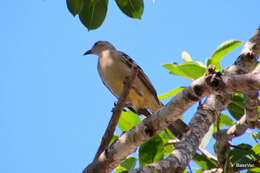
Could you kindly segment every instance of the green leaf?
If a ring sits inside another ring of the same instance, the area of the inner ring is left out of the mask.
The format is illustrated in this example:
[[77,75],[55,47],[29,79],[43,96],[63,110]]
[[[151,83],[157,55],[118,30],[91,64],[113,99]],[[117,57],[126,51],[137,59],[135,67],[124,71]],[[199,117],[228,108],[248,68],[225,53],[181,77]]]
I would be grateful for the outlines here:
[[121,10],[124,13],[128,16],[134,18],[138,18],[139,20],[142,16],[144,8],[144,5],[143,0],[116,0],[116,2],[118,6]]
[[220,125],[222,128],[222,125],[231,126],[233,125],[233,122],[231,118],[226,115],[221,113],[220,116]]
[[173,96],[174,95],[178,94],[180,92],[185,88],[181,87],[178,87],[180,88],[177,88],[169,92],[162,95],[158,96],[159,100],[163,100]]
[[218,47],[214,53],[211,58],[212,62],[218,62],[227,54],[242,44],[242,42],[240,41],[234,40],[230,40],[228,41],[227,41],[223,43]]
[[237,120],[239,120],[242,116],[244,113],[244,98],[243,94],[237,93],[232,97],[232,99],[229,105],[228,106],[228,110],[232,116],[233,117]]
[[120,118],[118,124],[119,128],[124,132],[129,130],[135,126],[141,121],[139,116],[136,114],[128,110],[129,111],[123,112],[121,113]]
[[92,30],[98,28],[103,22],[106,16],[107,8],[108,4],[108,0],[98,0],[90,1],[92,0],[87,0],[83,2],[85,3],[84,4],[79,14],[81,22],[89,29],[87,30]]
[[189,79],[190,77],[185,74],[182,70],[177,67],[180,65],[176,64],[163,64],[165,65],[161,65],[170,71],[169,73],[176,75],[185,77]]
[[260,143],[256,144],[252,149],[253,152],[254,150],[255,154],[260,154]]
[[251,168],[253,169],[249,169],[247,173],[259,173],[260,172],[260,168]]
[[183,51],[182,54],[182,59],[187,62],[193,61],[192,60],[192,59],[190,55],[185,51]]
[[259,64],[258,60],[254,65],[252,69],[253,72],[255,69]]
[[208,144],[214,132],[214,124],[212,124],[209,129],[209,130],[203,138],[201,144],[201,145],[204,149]]
[[203,173],[204,170],[202,169],[196,169],[196,173]]
[[67,4],[67,7],[72,14],[74,16],[75,16],[80,13],[80,11],[83,5],[83,0],[66,0]]
[[132,170],[135,166],[137,159],[138,158],[132,157],[127,157],[124,161],[120,163],[120,165],[116,168],[115,173],[120,173],[124,171]]
[[169,140],[172,139],[174,139],[175,138],[171,132],[166,128],[167,129],[162,130],[158,135],[160,136],[163,141],[164,148],[163,149],[163,155],[166,156],[170,155],[172,151],[174,148],[174,146],[172,145],[167,145]]
[[164,67],[170,71],[170,73],[175,75],[182,76],[187,78],[191,78],[196,79],[202,76],[206,71],[207,70],[206,67],[201,64],[197,62],[186,62],[179,65],[175,64],[164,64],[163,67]]
[[207,170],[213,168],[217,168],[218,166],[214,161],[208,158],[204,155],[201,155],[196,153],[193,157],[193,161],[199,165],[202,169],[206,169]]
[[174,146],[172,145],[165,145],[163,149],[163,155],[165,156],[169,156],[172,152],[174,148]]
[[251,149],[252,147],[250,145],[246,144],[241,144],[237,146],[246,149],[241,149],[235,148],[229,151],[229,152],[228,156],[233,167],[238,166],[236,165],[249,164],[253,164],[257,161],[258,157],[258,155]]
[[115,141],[118,137],[118,136],[114,134],[109,144],[109,146],[115,142]]
[[139,163],[141,167],[142,167],[148,164],[153,163],[160,161],[163,157],[164,156],[164,152],[163,139],[158,135],[150,139],[141,145],[139,149]]
[[163,141],[164,144],[167,144],[170,139],[174,139],[175,138],[171,132],[166,128],[167,129],[162,130],[158,135],[160,136]]
[[220,72],[221,70],[221,64],[220,63],[216,61],[214,62],[210,59],[206,59],[206,63],[207,67],[212,64],[213,65],[215,66],[217,72]]

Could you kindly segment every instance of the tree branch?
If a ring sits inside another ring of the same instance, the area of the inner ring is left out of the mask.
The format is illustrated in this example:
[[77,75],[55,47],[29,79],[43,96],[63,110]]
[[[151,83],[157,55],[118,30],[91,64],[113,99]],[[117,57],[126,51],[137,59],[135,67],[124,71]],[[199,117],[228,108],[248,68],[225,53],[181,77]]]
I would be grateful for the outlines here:
[[[258,29],[253,35],[249,41],[247,41],[240,55],[237,60],[228,70],[226,74],[240,74],[247,73],[251,70],[257,59],[260,53],[260,26]],[[215,151],[216,153],[221,166],[224,166],[226,159],[225,152],[229,149],[229,145],[228,141],[232,139],[233,137],[242,135],[246,130],[249,127],[246,123],[246,115],[244,115],[236,124],[232,126],[227,130],[223,130],[218,132],[214,135],[216,139]],[[258,66],[255,70],[256,74],[260,71],[260,66]],[[226,102],[225,100],[225,104],[227,104]],[[227,95],[226,98],[228,97]]]
[[244,94],[245,98],[245,112],[247,120],[247,121],[249,128],[254,128],[258,125],[256,123],[258,119],[258,108],[257,110],[258,104],[258,90],[255,90],[248,92]]
[[[229,103],[232,96],[231,94],[225,94],[221,95],[210,95],[203,104],[199,107],[197,112],[190,122],[191,131],[186,134],[184,138],[181,142],[177,144],[171,155],[167,158],[156,163],[152,164],[146,166],[132,171],[127,171],[130,173],[150,173],[161,172],[165,173],[182,172],[192,158],[196,151],[202,139],[207,132],[210,126],[214,121],[221,111],[226,108]],[[256,61],[260,53],[260,29],[259,27],[252,37],[245,45],[240,55],[236,61],[226,72],[227,75],[248,73],[252,68]]]
[[222,166],[225,164],[226,156],[225,154],[226,152],[229,148],[229,140],[230,140],[235,137],[241,136],[246,130],[248,127],[247,123],[246,122],[246,115],[243,115],[241,119],[238,121],[237,121],[235,125],[233,125],[228,129],[219,131],[213,135],[216,140],[215,151],[217,155],[218,159]]
[[114,134],[114,132],[120,117],[120,115],[122,111],[125,106],[127,99],[128,96],[130,92],[131,87],[137,75],[138,71],[136,64],[135,63],[132,67],[132,70],[130,76],[128,76],[125,78],[124,85],[122,92],[115,107],[114,107],[112,111],[113,113],[107,128],[102,138],[102,140],[97,152],[94,160],[96,160],[104,150],[108,147],[111,140]]
[[198,148],[201,153],[202,153],[208,158],[216,162],[217,164],[218,162],[217,157],[212,154],[201,146],[198,147],[200,148]]
[[213,168],[209,170],[204,170],[203,173],[223,173],[223,169],[221,168]]

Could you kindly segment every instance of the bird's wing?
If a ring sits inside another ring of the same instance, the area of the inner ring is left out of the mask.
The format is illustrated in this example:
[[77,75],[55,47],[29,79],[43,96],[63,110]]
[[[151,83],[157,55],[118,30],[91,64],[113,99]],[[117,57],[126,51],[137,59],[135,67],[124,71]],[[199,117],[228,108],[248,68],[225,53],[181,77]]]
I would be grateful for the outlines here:
[[[155,89],[149,79],[143,71],[140,66],[137,65],[138,71],[138,75],[139,79],[143,82],[144,86],[146,86],[146,87],[152,94],[158,103],[159,105],[160,103],[160,102],[157,96],[156,90]],[[135,61],[126,54],[122,52],[120,52],[121,54],[121,58],[122,56],[121,60],[122,60],[124,64],[126,64],[131,68],[134,62],[136,65]]]

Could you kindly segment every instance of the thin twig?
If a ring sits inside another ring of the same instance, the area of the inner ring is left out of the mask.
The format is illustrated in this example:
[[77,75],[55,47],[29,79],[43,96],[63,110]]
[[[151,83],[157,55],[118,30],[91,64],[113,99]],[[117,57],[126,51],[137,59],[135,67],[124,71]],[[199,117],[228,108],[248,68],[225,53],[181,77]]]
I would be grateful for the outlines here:
[[223,169],[221,168],[213,168],[209,170],[204,170],[203,173],[222,173],[223,171]]
[[234,145],[230,143],[229,142],[229,146],[237,149],[249,151],[251,149],[248,147],[246,147]]
[[107,128],[102,138],[102,140],[94,159],[95,160],[99,157],[102,152],[108,147],[111,140],[114,134],[115,129],[120,117],[120,115],[122,111],[125,106],[127,99],[128,96],[130,92],[131,87],[137,75],[138,71],[137,65],[135,64],[134,63],[131,70],[131,74],[125,78],[123,90],[119,98],[117,103],[113,109],[113,111],[112,109],[113,114],[111,118]]
[[214,161],[218,164],[218,162],[217,157],[212,154],[201,146],[198,147],[200,148],[198,148],[200,152],[206,156],[208,158]]
[[193,172],[191,168],[190,164],[188,164],[188,168],[190,172],[190,173],[194,173]]
[[216,124],[217,128],[217,132],[221,131],[220,130],[220,120],[221,122],[220,114],[217,118]]
[[258,140],[255,136],[255,135],[251,129],[248,129],[248,131],[252,136],[256,143],[260,142]]
[[173,145],[174,146],[181,140],[177,139],[172,139],[174,140],[168,140],[168,142],[163,146]]

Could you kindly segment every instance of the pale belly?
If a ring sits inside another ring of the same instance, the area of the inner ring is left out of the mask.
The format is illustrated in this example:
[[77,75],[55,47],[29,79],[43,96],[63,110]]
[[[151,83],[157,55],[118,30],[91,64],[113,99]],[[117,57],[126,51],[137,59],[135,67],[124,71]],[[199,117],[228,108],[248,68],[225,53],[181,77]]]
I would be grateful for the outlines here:
[[[126,77],[130,75],[130,69],[124,64],[114,64],[116,63],[105,64],[101,61],[99,64],[98,70],[103,82],[108,88],[118,99],[120,95],[121,95]],[[131,89],[128,98],[128,104],[131,104],[135,110],[137,110],[144,107],[144,95],[142,90],[138,93],[133,89]],[[137,85],[141,85],[140,81],[136,79],[133,84],[133,87],[139,88],[141,86],[135,86]]]
[[[124,83],[125,78],[130,75],[130,71],[131,69],[120,61],[116,61],[100,59],[99,62],[98,66],[98,70],[103,82],[112,93],[114,94],[118,99],[121,94],[123,89]],[[144,108],[152,110],[158,109],[158,104],[154,98],[149,92],[142,82],[137,77],[132,85],[133,87],[130,91],[128,98],[127,104],[131,104],[134,110],[135,109],[136,110]]]

